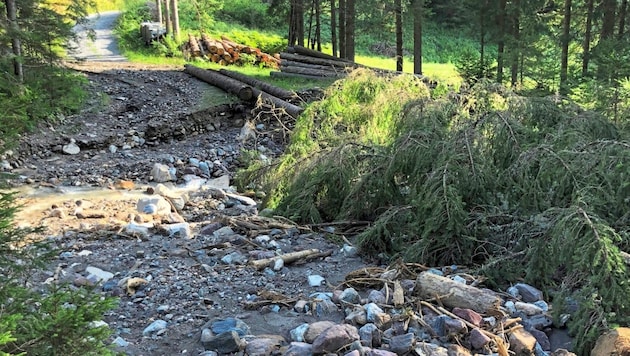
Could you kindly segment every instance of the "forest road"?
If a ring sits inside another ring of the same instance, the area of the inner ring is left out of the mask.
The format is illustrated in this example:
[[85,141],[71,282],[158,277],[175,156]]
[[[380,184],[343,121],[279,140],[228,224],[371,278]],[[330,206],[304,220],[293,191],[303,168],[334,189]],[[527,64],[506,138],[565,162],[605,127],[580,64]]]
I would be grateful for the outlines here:
[[[70,44],[74,47],[69,56],[77,60],[107,62],[123,62],[127,59],[121,55],[115,38],[112,30],[114,23],[121,13],[120,11],[109,11],[98,14],[89,15],[87,24],[78,25],[73,29],[77,34],[77,41]],[[94,30],[94,40],[90,39],[90,29]]]

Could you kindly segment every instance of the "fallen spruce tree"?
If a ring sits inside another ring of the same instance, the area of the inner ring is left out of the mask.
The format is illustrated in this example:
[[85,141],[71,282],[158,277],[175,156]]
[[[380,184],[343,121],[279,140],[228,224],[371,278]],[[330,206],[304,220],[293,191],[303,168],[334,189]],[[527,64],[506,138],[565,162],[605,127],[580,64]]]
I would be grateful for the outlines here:
[[381,254],[433,266],[456,264],[471,266],[499,287],[523,280],[544,290],[554,302],[554,317],[570,314],[569,328],[575,337],[577,354],[589,354],[598,335],[613,325],[630,325],[630,277],[627,253],[630,249],[630,136],[628,131],[595,112],[585,111],[570,102],[553,98],[529,98],[516,95],[495,84],[481,83],[467,92],[435,99],[420,80],[411,76],[382,77],[361,68],[330,88],[324,100],[313,104],[298,119],[285,154],[270,165],[254,165],[240,174],[240,181],[262,186],[268,192],[266,204],[277,214],[304,223],[371,221],[355,239],[366,254]]

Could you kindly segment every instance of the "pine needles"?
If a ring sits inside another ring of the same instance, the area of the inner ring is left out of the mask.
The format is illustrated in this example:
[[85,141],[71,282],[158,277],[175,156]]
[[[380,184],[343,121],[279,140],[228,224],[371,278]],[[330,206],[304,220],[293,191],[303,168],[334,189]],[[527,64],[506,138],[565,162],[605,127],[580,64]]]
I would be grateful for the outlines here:
[[374,223],[356,239],[366,253],[385,254],[429,265],[464,264],[477,267],[496,284],[523,279],[546,290],[560,290],[554,302],[575,301],[580,310],[573,315],[579,350],[588,351],[599,331],[614,323],[628,322],[630,286],[628,269],[619,253],[630,250],[630,135],[597,113],[585,112],[573,104],[550,98],[526,98],[515,95],[494,84],[481,83],[469,92],[434,100],[418,85],[400,86],[410,78],[380,78],[362,70],[348,80],[338,82],[321,103],[314,104],[297,123],[292,143],[277,167],[268,171],[263,180],[273,186],[270,203],[281,214],[306,223],[344,219],[370,220]]

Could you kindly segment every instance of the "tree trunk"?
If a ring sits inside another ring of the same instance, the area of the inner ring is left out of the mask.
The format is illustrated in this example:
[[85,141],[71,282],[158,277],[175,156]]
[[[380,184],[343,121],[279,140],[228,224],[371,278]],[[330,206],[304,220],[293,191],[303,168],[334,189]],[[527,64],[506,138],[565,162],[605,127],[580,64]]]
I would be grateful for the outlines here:
[[478,77],[480,79],[486,77],[485,66],[485,41],[486,27],[485,23],[486,19],[486,11],[488,7],[488,0],[485,0],[479,12],[480,30],[480,61]]
[[396,36],[396,70],[402,72],[403,70],[403,42],[402,19],[402,0],[395,0],[395,24],[396,30],[395,28]]
[[256,87],[263,91],[282,99],[285,100],[296,98],[297,94],[294,92],[281,88],[274,86],[270,84],[253,78],[241,73],[225,69],[220,69],[219,73],[240,81],[253,87]]
[[336,18],[337,14],[335,2],[335,0],[330,0],[330,7],[331,19],[330,17],[331,25],[331,34],[332,50],[332,54],[335,58],[336,57],[338,56],[338,52],[337,29],[337,22]]
[[290,46],[298,44],[304,46],[304,13],[303,0],[292,0],[291,3],[289,24],[290,22],[289,31],[289,37],[288,41]]
[[21,42],[19,37],[19,29],[17,21],[17,9],[15,0],[5,0],[6,7],[7,17],[12,34],[11,37],[11,42],[14,59],[13,57],[14,74],[20,83],[23,82],[24,77],[23,72],[23,67],[21,61],[22,53]]
[[601,5],[603,13],[602,27],[600,35],[600,40],[604,40],[612,38],[614,34],[615,20],[616,14],[616,0],[603,0]]
[[345,14],[346,24],[346,33],[345,37],[346,53],[346,58],[351,61],[355,61],[355,0],[346,0],[346,10]]
[[165,23],[166,30],[166,34],[172,34],[173,29],[172,25],[171,16],[171,11],[170,0],[164,0],[165,2],[164,14],[166,25]]
[[185,65],[185,72],[207,83],[220,88],[227,92],[237,95],[241,100],[248,101],[252,100],[254,97],[254,93],[252,87],[235,79],[231,78],[212,70],[207,70],[190,65]]
[[307,46],[311,46],[309,47],[314,50],[314,36],[312,35],[313,25],[313,20],[315,12],[315,0],[312,0],[310,13],[309,16],[308,29]]
[[562,36],[561,42],[562,48],[560,71],[560,82],[559,86],[560,92],[563,95],[567,93],[568,61],[568,54],[570,38],[571,11],[572,1],[570,0],[565,0],[564,9],[564,14]]
[[174,38],[176,42],[179,42],[180,38],[180,27],[179,23],[178,6],[178,0],[172,0],[171,12],[172,16],[173,34]]
[[339,0],[339,58],[347,59],[346,50],[346,0]]
[[413,0],[414,26],[414,74],[422,75],[422,22],[423,16],[424,0]]
[[628,0],[623,0],[621,4],[621,6],[619,14],[619,19],[618,36],[618,40],[622,40],[625,32],[625,24],[627,13],[628,4]]
[[157,20],[161,25],[163,23],[162,6],[162,1],[160,0],[156,0],[157,14],[158,17]]
[[512,18],[512,33],[514,41],[512,48],[510,61],[511,63],[510,71],[511,75],[511,85],[514,89],[518,81],[518,73],[520,54],[521,47],[520,38],[520,0],[514,0],[513,3],[514,11],[514,15]]
[[497,16],[497,21],[499,33],[498,47],[497,62],[497,74],[496,79],[498,83],[503,83],[503,75],[505,44],[505,32],[506,0],[499,0],[499,12]]
[[583,51],[582,64],[582,77],[586,77],[588,73],[588,68],[590,56],[590,46],[592,31],[592,24],[594,9],[594,0],[588,0],[587,5],[587,15],[586,19],[584,39],[582,47]]
[[321,5],[320,0],[314,0],[315,2],[315,14],[316,20],[315,35],[316,49],[321,52],[322,49],[321,44]]

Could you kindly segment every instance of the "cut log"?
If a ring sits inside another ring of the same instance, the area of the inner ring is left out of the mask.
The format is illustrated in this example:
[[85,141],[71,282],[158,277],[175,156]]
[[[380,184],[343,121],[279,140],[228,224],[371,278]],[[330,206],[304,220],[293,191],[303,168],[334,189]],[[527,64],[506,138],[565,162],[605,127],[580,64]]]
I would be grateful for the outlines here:
[[461,283],[457,282],[445,277],[439,276],[429,272],[423,272],[417,277],[415,293],[424,299],[436,299],[447,307],[452,308],[457,307],[471,309],[481,313],[485,313],[490,310],[498,309],[502,301],[494,292],[484,290]]
[[357,64],[349,62],[345,62],[336,60],[317,58],[296,54],[292,54],[284,52],[280,54],[281,60],[287,59],[288,60],[306,63],[319,65],[323,65],[334,66],[344,68],[348,67],[353,68],[357,68],[361,66]]
[[271,73],[270,71],[270,76],[274,77],[283,78],[300,78],[304,79],[321,80],[326,80],[335,79],[333,78],[308,75],[293,73],[282,72],[276,71],[272,71]]
[[337,72],[328,70],[319,70],[301,67],[283,67],[282,70],[283,72],[301,74],[315,76],[325,77],[338,78],[346,76],[346,73]]
[[299,67],[312,69],[319,70],[325,70],[344,73],[346,72],[346,68],[327,65],[320,65],[312,64],[301,62],[286,60],[282,60],[280,68],[289,67]]
[[302,113],[304,109],[296,105],[292,104],[288,102],[256,88],[252,88],[254,95],[256,98],[260,97],[264,100],[268,101],[277,107],[283,108],[290,116],[296,118]]
[[207,70],[187,64],[184,71],[185,72],[205,82],[222,89],[230,93],[237,95],[241,100],[248,101],[254,98],[254,92],[252,87],[244,83],[211,70]]
[[296,45],[288,48],[286,52],[299,54],[307,56],[312,57],[331,60],[345,62],[350,63],[354,63],[346,59],[341,58],[330,55],[317,51],[308,48],[303,46]]
[[225,69],[220,69],[219,72],[234,79],[238,80],[249,85],[260,89],[272,95],[284,100],[294,98],[297,96],[294,92],[283,89],[250,77],[246,75],[240,73]]
[[289,253],[274,257],[265,259],[251,261],[249,264],[257,269],[262,269],[268,266],[276,260],[281,258],[285,264],[293,263],[293,262],[304,259],[307,259],[312,256],[321,256],[320,250],[316,249],[310,249],[308,250],[298,251]]
[[202,55],[202,52],[199,45],[197,40],[192,34],[188,34],[188,44],[191,54],[196,57]]

